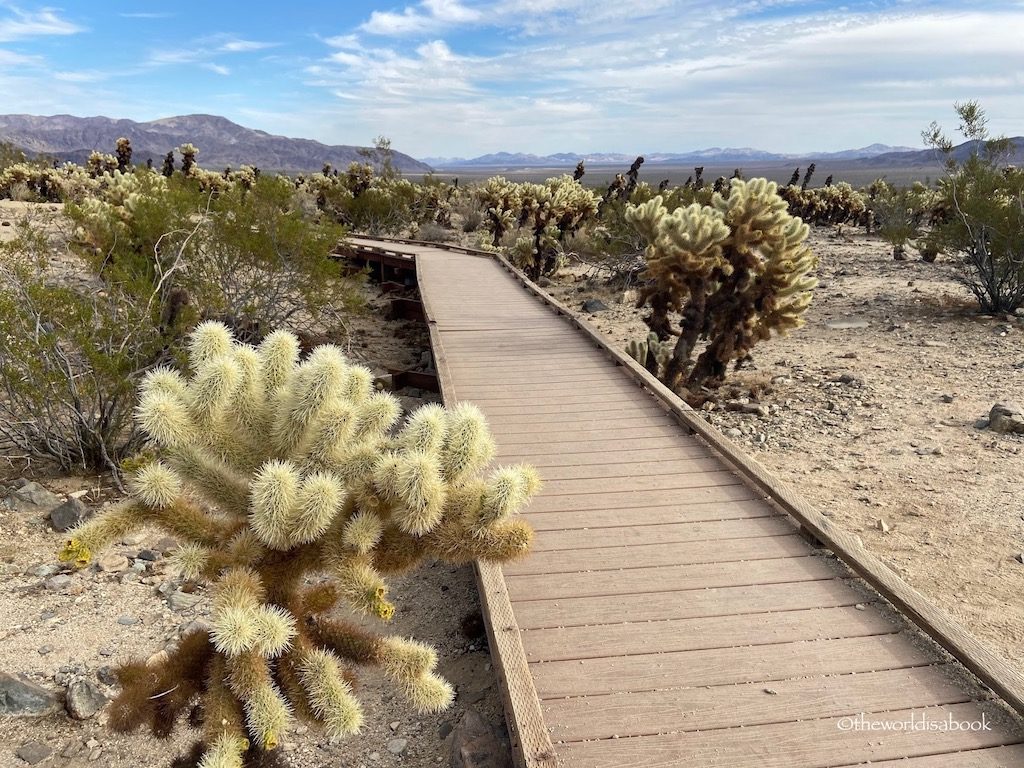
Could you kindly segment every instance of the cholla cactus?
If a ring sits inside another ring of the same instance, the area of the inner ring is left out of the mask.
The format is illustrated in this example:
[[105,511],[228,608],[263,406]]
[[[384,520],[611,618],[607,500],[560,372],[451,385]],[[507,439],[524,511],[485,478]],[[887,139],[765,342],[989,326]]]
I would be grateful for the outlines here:
[[196,160],[199,150],[189,142],[180,146],[178,149],[182,156],[182,165],[181,172],[186,176],[191,175],[196,165]]
[[[700,387],[721,382],[731,359],[743,360],[756,342],[800,326],[817,281],[809,274],[818,262],[804,244],[809,228],[798,218],[790,216],[775,184],[764,179],[733,180],[727,196],[715,193],[708,207],[697,203],[668,212],[660,196],[643,205],[629,207],[625,216],[649,243],[645,253],[649,282],[641,292],[638,306],[650,305],[652,312],[645,320],[659,343],[678,335],[671,357],[662,365],[661,377],[669,386],[695,394]],[[707,339],[706,347],[694,363],[692,359],[699,339]],[[681,313],[680,330],[673,329],[670,316],[674,312]]]
[[[352,690],[352,665],[376,665],[419,712],[443,710],[453,699],[452,687],[435,673],[436,653],[425,644],[395,636],[379,636],[327,614],[341,600],[355,613],[387,621],[395,613],[383,575],[408,569],[427,557],[458,564],[478,559],[505,561],[526,554],[533,531],[514,515],[539,488],[535,471],[520,465],[480,475],[495,453],[482,413],[467,403],[450,409],[428,404],[394,429],[402,409],[395,397],[373,391],[371,371],[349,363],[335,346],[320,346],[301,364],[296,337],[277,331],[256,348],[237,343],[223,324],[206,322],[190,338],[191,378],[165,368],[149,374],[142,386],[137,420],[151,440],[151,453],[133,469],[131,500],[75,529],[59,557],[82,568],[108,544],[145,525],[160,528],[181,541],[176,558],[186,576],[208,582],[213,596],[212,629],[190,632],[165,660],[153,666],[131,661],[117,672],[123,690],[111,707],[111,726],[124,732],[148,723],[156,735],[166,735],[198,701],[203,740],[193,753],[201,768],[233,768],[278,745],[293,714],[321,726],[331,738],[357,733],[364,717]],[[328,577],[309,586],[303,578],[312,573]]]
[[127,172],[131,166],[132,148],[129,138],[122,137],[116,140],[116,151],[117,169],[123,173]]

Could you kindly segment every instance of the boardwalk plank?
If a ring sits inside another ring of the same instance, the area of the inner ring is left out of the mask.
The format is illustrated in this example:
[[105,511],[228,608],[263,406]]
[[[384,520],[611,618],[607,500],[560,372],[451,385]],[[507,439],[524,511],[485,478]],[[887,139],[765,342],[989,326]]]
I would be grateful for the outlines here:
[[849,606],[734,616],[611,624],[595,626],[526,630],[522,632],[528,661],[551,661],[627,655],[757,645],[805,640],[853,637],[891,632],[894,625],[879,612],[857,610],[855,599]]
[[973,700],[972,694],[953,681],[947,668],[938,666],[783,680],[766,684],[762,682],[718,687],[706,687],[582,697],[548,701],[544,707],[545,719],[557,741],[579,741],[751,726],[904,709],[963,703]]
[[[564,767],[586,766],[590,768],[679,768],[696,764],[704,768],[825,768],[836,764],[837,758],[851,762],[875,761],[964,749],[975,749],[1016,743],[1018,737],[1003,727],[988,731],[893,731],[885,734],[841,729],[842,718],[827,718],[800,722],[726,729],[702,733],[686,733],[569,743],[558,746]],[[893,711],[878,719],[889,721],[908,721],[925,717],[937,721],[951,716],[956,721],[974,721],[981,717],[976,704],[955,704],[927,709],[910,709]]]
[[[770,585],[758,585],[669,592],[641,590],[625,602],[620,595],[597,597],[580,597],[522,600],[513,603],[520,628],[529,630],[603,625],[607,624],[755,614],[773,611],[788,611],[864,604],[872,601],[839,579]],[[537,594],[537,598],[548,597],[542,589]]]
[[562,573],[615,571],[623,569],[690,564],[731,562],[807,555],[811,551],[802,537],[795,534],[790,536],[730,540],[726,543],[710,542],[691,542],[623,547],[610,546],[605,548],[580,551],[537,552],[522,560],[506,564],[502,567],[506,574],[558,574]]
[[542,596],[546,599],[580,598],[613,595],[621,596],[654,591],[673,591],[679,587],[692,590],[760,584],[780,584],[836,578],[845,575],[838,566],[819,556],[802,556],[777,559],[691,565],[675,565],[650,568],[636,568],[603,573],[601,578],[596,578],[592,572],[561,574],[555,579],[546,574],[536,575],[506,573],[507,587],[513,603],[536,599]]
[[702,686],[718,686],[751,682],[768,682],[799,677],[810,677],[922,666],[934,663],[936,658],[912,642],[903,633],[891,632],[887,634],[867,634],[860,637],[790,642],[733,648],[603,657],[592,659],[536,662],[531,664],[538,695],[544,700],[572,697]]

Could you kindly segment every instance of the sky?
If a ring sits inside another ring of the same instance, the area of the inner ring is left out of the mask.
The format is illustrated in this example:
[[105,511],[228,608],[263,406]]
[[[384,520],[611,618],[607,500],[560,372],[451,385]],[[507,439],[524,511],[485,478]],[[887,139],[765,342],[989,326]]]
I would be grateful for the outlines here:
[[750,147],[779,152],[834,151],[876,143],[921,147],[920,133],[934,119],[955,134],[954,102],[975,99],[987,110],[993,134],[1024,135],[1024,2],[966,2],[899,0],[842,3],[829,0],[645,0],[413,0],[409,2],[275,2],[60,0],[51,5],[25,0],[0,0],[0,113],[99,115],[143,121],[190,113],[218,114],[251,128],[333,144],[369,144],[377,136],[390,137],[394,148],[417,157],[470,157],[491,152],[679,152],[710,147]]

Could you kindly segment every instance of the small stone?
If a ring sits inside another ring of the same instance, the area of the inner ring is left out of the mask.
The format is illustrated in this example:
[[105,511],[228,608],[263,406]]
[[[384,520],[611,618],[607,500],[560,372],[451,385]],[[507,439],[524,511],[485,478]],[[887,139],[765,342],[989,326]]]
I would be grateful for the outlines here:
[[388,751],[395,755],[402,755],[406,750],[408,743],[407,739],[401,738],[396,738],[388,741],[387,746]]
[[737,439],[742,437],[742,432],[737,428],[731,428],[725,431],[725,435],[730,438]]
[[837,379],[839,383],[850,386],[857,387],[862,387],[864,383],[862,379],[850,373],[844,373]]
[[37,483],[33,482],[25,482],[19,487],[9,492],[5,500],[6,505],[11,509],[18,512],[33,512],[51,509],[61,504],[63,500],[58,496]]
[[130,565],[128,558],[122,554],[112,553],[103,557],[97,562],[97,566],[102,572],[115,573],[127,570]]
[[48,715],[59,710],[59,699],[55,694],[34,684],[5,673],[0,673],[0,715],[7,715],[19,717],[34,717]]
[[100,656],[107,657],[114,656],[117,652],[116,648],[111,646],[104,646],[97,651]]
[[91,511],[87,505],[77,498],[70,499],[52,510],[49,514],[50,522],[55,531],[64,532],[78,525],[90,516]]
[[1024,552],[1018,552],[1014,557],[1015,560],[1019,563],[1024,564]]
[[47,579],[44,583],[45,589],[52,591],[59,591],[69,587],[73,580],[72,577],[66,574],[58,574]]
[[954,402],[955,396],[949,393],[940,395],[940,401],[944,403],[950,403]]
[[113,667],[109,665],[102,665],[96,672],[97,679],[105,685],[112,686],[117,683],[117,678]]
[[595,314],[602,311],[606,311],[608,308],[600,299],[590,299],[582,303],[582,310],[590,314]]
[[380,762],[382,755],[378,752],[373,752],[368,755],[369,759],[374,762]]
[[919,344],[923,347],[930,348],[948,348],[949,344],[945,342],[936,341],[934,340],[924,340]]
[[132,626],[138,623],[140,621],[135,617],[127,615],[123,615],[117,619],[117,624],[124,626]]
[[53,751],[50,747],[42,744],[36,741],[30,741],[18,749],[15,753],[20,759],[30,765],[35,765],[40,763],[52,755]]
[[39,578],[46,578],[58,573],[60,569],[56,564],[40,564],[29,569],[26,573],[27,575]]
[[127,535],[121,539],[121,543],[127,546],[140,546],[145,540],[147,535],[143,532],[136,532]]
[[138,555],[138,559],[150,562],[158,561],[162,556],[161,552],[151,549],[142,549]]
[[1015,402],[998,402],[991,408],[989,415],[989,429],[1002,434],[1024,434],[1024,410]]
[[183,611],[194,607],[203,599],[199,595],[176,591],[168,597],[168,605],[172,610],[179,611]]
[[106,698],[93,683],[87,680],[78,680],[69,686],[66,693],[66,708],[71,717],[78,720],[85,720],[94,716],[107,702]]
[[551,286],[551,281],[548,277],[544,276],[540,276],[536,283],[539,287],[544,288]]
[[53,651],[52,645],[46,645],[41,646],[36,651],[41,655],[47,655]]
[[174,551],[177,547],[177,541],[172,537],[166,536],[159,539],[154,546],[154,549],[160,552],[165,556]]
[[393,722],[389,723],[389,727],[391,731],[396,732],[400,726],[400,722],[398,721],[391,721]]
[[475,709],[467,709],[463,714],[452,734],[449,765],[453,768],[512,768],[508,748],[504,747],[495,732]]
[[887,522],[883,518],[878,518],[876,525],[877,529],[881,531],[884,534],[889,533],[891,529]]
[[830,330],[844,330],[867,329],[870,325],[869,321],[855,318],[842,318],[835,320],[826,322],[826,327]]

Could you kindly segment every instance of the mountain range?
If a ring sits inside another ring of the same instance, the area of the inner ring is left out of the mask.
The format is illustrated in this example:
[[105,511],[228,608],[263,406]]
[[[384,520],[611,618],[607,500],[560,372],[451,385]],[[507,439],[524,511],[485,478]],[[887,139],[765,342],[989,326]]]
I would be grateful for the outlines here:
[[[41,116],[13,114],[0,116],[0,142],[8,142],[30,155],[44,154],[58,159],[83,163],[94,150],[113,154],[117,138],[126,137],[132,142],[133,162],[142,163],[151,158],[158,167],[167,152],[185,143],[191,143],[199,148],[198,165],[211,170],[220,170],[227,166],[253,165],[265,170],[295,173],[321,170],[326,162],[343,171],[353,161],[366,162],[365,151],[372,148],[344,145],[327,145],[308,139],[287,138],[244,127],[218,116],[199,114],[172,117],[141,123],[128,120],[103,117],[77,117],[69,115]],[[429,166],[403,153],[392,151],[392,162],[402,173],[429,173]]]
[[[736,164],[761,165],[795,162],[840,162],[854,166],[877,167],[897,167],[937,166],[941,163],[933,150],[887,145],[875,143],[861,148],[830,152],[788,153],[776,153],[750,148],[711,148],[680,153],[644,153],[645,163],[656,165],[684,165],[692,163],[716,166]],[[423,162],[437,169],[480,168],[506,169],[535,167],[544,168],[572,167],[581,161],[594,166],[607,165],[629,166],[637,155],[613,153],[560,153],[542,156],[520,153],[499,152],[468,159],[435,157],[423,158]],[[1009,162],[1024,160],[1024,136],[1012,139],[1015,151]],[[954,154],[958,160],[964,159],[975,146],[970,142],[966,142],[955,149]]]

